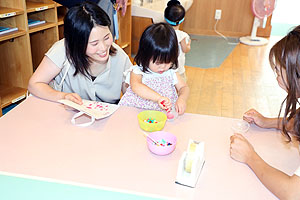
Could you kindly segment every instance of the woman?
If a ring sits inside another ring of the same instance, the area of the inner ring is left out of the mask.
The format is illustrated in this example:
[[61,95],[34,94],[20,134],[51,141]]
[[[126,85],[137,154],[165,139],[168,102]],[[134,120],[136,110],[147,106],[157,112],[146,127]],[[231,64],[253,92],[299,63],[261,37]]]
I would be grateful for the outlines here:
[[56,101],[60,99],[67,99],[82,105],[82,98],[90,100],[107,102],[117,104],[120,99],[121,90],[124,93],[126,89],[124,79],[123,72],[130,68],[132,64],[129,58],[123,50],[117,45],[113,41],[112,35],[109,28],[111,22],[108,16],[97,4],[90,2],[85,2],[77,6],[72,7],[67,13],[64,20],[64,34],[65,38],[55,43],[46,54],[39,66],[30,79],[28,89],[34,95],[47,100]]
[[[114,6],[116,5],[116,11],[119,11],[120,8],[122,8],[122,16],[125,16],[127,7],[127,1],[129,0],[88,0],[97,3],[108,15],[110,18],[111,22],[110,29],[113,35],[113,39],[115,35],[114,25],[115,26],[119,25],[115,23],[113,19],[114,19],[113,17],[115,12],[113,11],[115,10]],[[66,0],[53,0],[58,3],[68,8],[70,8],[87,0],[74,0],[70,1]]]
[[[270,51],[269,58],[271,66],[276,73],[279,86],[287,92],[285,112],[283,118],[266,118],[254,109],[247,111],[244,115],[244,119],[250,123],[253,123],[262,128],[276,128],[282,131],[283,135],[291,142],[291,133],[300,142],[300,110],[296,108],[299,104],[298,98],[300,98],[300,26],[298,26],[285,37],[275,44]],[[231,136],[230,153],[232,158],[248,165],[266,187],[280,199],[300,199],[300,167],[295,171],[294,175],[290,176],[268,165],[255,151],[252,145],[240,134],[237,133]]]

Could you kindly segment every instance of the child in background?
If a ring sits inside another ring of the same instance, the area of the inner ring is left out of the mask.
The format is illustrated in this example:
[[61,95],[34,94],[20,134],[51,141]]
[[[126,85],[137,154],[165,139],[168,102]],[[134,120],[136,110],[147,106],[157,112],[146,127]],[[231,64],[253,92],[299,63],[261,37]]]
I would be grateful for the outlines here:
[[[279,86],[287,92],[286,103],[284,110],[284,116],[281,118],[269,118],[265,117],[255,110],[251,109],[244,114],[243,118],[250,123],[252,123],[262,128],[275,128],[281,130],[284,136],[291,142],[291,134],[300,142],[300,110],[299,106],[300,90],[300,26],[298,26],[285,37],[275,44],[271,49],[269,55],[269,59],[271,66],[277,75],[277,81]],[[256,153],[253,147],[243,135],[236,133],[230,137],[231,142],[230,147],[230,154],[232,158],[249,166],[264,185],[280,199],[300,199],[300,166],[291,176],[282,172],[277,169],[270,166]],[[279,115],[284,105],[283,103],[279,113]]]
[[186,75],[185,72],[185,53],[189,53],[191,46],[191,42],[190,38],[188,34],[180,30],[179,29],[180,25],[184,20],[185,14],[185,10],[178,0],[172,0],[168,2],[167,7],[164,12],[164,16],[167,23],[171,25],[175,30],[176,33],[179,46],[178,67],[178,73],[181,75],[185,82],[187,81]]
[[[172,27],[165,23],[160,23],[156,24],[153,24],[145,29],[140,40],[138,52],[135,58],[136,65],[129,69],[125,82],[130,85],[120,101],[119,105],[131,106],[144,109],[159,110],[170,109],[173,105],[178,114],[184,114],[186,107],[186,103],[189,93],[189,88],[182,78],[176,71],[178,64],[178,44],[175,31]],[[163,106],[161,102],[165,102]]]

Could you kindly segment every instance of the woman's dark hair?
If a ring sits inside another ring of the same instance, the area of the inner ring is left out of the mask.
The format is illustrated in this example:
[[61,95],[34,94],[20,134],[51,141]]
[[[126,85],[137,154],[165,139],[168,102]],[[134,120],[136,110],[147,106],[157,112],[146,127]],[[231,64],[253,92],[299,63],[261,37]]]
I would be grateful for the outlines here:
[[[279,119],[283,106],[284,102],[286,102],[282,124],[282,131],[284,135],[288,138],[288,142],[292,140],[288,133],[287,126],[288,122],[294,117],[294,132],[296,137],[299,142],[300,140],[300,110],[296,108],[299,103],[298,99],[300,92],[300,26],[297,26],[286,36],[274,45],[271,49],[269,55],[269,61],[273,69],[277,68],[283,79],[285,86],[287,89],[287,95],[281,105],[280,111],[278,117]],[[283,76],[282,69],[286,70],[286,77]]]
[[[64,31],[66,54],[68,59],[70,63],[74,65],[75,69],[74,77],[78,73],[88,76],[89,74],[88,69],[90,64],[90,60],[86,54],[87,44],[88,46],[88,41],[91,31],[94,27],[98,25],[103,26],[110,26],[111,22],[109,17],[96,3],[86,1],[79,5],[73,7],[69,9],[64,19]],[[115,55],[116,49],[111,46],[110,51],[110,55]]]
[[164,16],[168,21],[173,22],[171,25],[176,26],[182,21],[185,16],[185,10],[183,6],[182,6],[178,0],[170,0],[168,3],[166,8],[164,12]]
[[140,39],[138,52],[134,60],[138,65],[143,67],[142,72],[149,72],[148,67],[149,69],[149,64],[152,60],[153,63],[157,62],[162,63],[173,63],[171,69],[178,69],[178,44],[176,34],[173,28],[169,25],[165,23],[156,23],[158,24],[153,24],[146,28],[142,35]]

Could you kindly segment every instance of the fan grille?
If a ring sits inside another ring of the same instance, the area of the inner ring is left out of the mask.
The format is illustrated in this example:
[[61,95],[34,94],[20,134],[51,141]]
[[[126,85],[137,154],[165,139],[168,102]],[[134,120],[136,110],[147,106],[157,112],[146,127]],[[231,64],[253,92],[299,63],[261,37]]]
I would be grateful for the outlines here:
[[271,15],[275,7],[275,0],[253,0],[252,3],[252,10],[255,16],[261,19],[262,19],[266,16],[267,17]]

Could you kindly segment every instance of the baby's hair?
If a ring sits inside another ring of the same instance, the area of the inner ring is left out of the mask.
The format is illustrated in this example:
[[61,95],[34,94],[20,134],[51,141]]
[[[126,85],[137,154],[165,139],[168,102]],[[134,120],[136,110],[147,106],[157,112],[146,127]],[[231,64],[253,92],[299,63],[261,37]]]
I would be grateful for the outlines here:
[[167,5],[166,10],[165,8],[164,15],[165,19],[169,24],[173,26],[177,26],[178,25],[184,21],[185,14],[185,10],[183,6],[182,6],[178,0],[170,0]]
[[[299,107],[297,110],[297,104],[299,104],[298,98],[300,94],[300,26],[298,26],[289,32],[287,36],[286,36],[274,45],[271,49],[269,55],[269,60],[270,64],[273,69],[277,68],[283,79],[284,84],[287,89],[287,95],[281,105],[280,111],[278,117],[279,118],[285,101],[286,105],[284,110],[284,114],[282,122],[282,131],[289,141],[291,141],[291,138],[288,133],[287,128],[288,121],[295,117],[294,124],[294,129],[295,135],[298,141],[300,141],[300,112]],[[286,72],[286,77],[283,76],[283,70],[287,71]]]
[[138,65],[143,67],[142,72],[149,72],[148,68],[151,61],[154,63],[158,62],[161,63],[173,63],[171,69],[178,69],[178,43],[175,31],[171,26],[165,23],[156,23],[158,24],[153,24],[146,28],[143,33],[140,39],[138,52],[134,60]]

